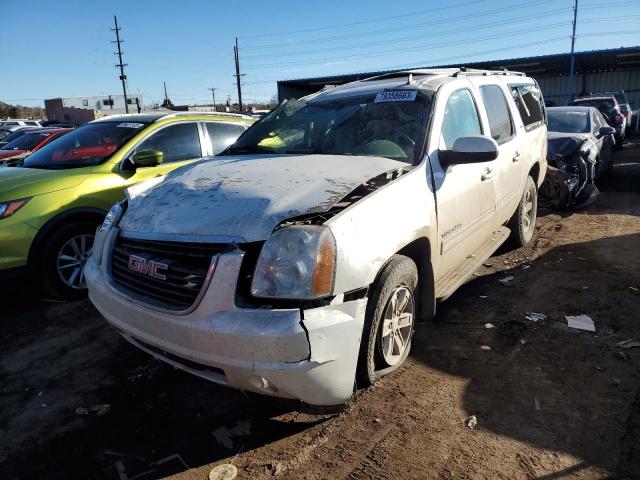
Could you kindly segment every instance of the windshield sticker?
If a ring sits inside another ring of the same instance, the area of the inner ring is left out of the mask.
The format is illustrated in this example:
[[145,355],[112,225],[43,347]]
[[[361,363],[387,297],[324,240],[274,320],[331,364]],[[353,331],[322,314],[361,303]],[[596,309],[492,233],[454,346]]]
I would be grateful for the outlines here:
[[143,127],[144,125],[143,123],[125,122],[118,124],[117,127],[122,128],[133,128],[135,129]]
[[388,92],[378,93],[375,98],[374,103],[389,102],[393,102],[414,101],[417,95],[417,91],[392,91]]

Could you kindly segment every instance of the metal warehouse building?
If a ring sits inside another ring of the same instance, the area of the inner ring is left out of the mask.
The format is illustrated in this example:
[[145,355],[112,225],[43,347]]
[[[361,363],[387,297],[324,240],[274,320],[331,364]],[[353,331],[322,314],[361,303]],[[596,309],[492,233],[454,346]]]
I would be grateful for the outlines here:
[[[608,90],[624,90],[634,110],[640,106],[640,46],[623,48],[591,51],[575,53],[575,71],[572,96],[584,93]],[[524,72],[538,81],[548,104],[564,105],[568,93],[569,75],[571,55],[567,53],[519,58],[434,66],[415,68],[440,68],[464,66],[471,68],[486,69],[506,69]],[[278,81],[278,96],[280,101],[289,98],[298,98],[317,91],[327,86],[333,86],[373,76],[402,70],[388,70],[323,77]]]

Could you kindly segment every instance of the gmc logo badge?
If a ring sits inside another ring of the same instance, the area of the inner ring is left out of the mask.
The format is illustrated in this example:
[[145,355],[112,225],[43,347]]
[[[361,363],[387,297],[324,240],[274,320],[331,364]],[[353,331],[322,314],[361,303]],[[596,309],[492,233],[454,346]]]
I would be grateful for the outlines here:
[[130,254],[128,262],[128,269],[134,272],[147,276],[161,280],[166,280],[167,276],[161,272],[168,270],[168,265],[164,263],[148,260],[142,257]]

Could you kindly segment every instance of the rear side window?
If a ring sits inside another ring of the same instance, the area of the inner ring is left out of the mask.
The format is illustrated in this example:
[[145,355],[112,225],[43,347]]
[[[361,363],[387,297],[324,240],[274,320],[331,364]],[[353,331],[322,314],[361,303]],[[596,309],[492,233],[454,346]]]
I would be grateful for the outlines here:
[[164,128],[151,135],[148,139],[144,140],[135,150],[138,151],[149,149],[158,150],[162,152],[164,157],[163,161],[167,163],[193,159],[201,157],[201,149],[198,130],[196,123],[178,123]]
[[545,115],[543,102],[541,93],[539,89],[532,85],[519,85],[515,86],[511,86],[511,90],[513,98],[517,106],[524,125],[527,130],[537,127],[545,123]]
[[477,110],[472,96],[469,90],[463,89],[452,93],[447,102],[445,109],[441,133],[446,149],[452,149],[456,139],[463,136],[474,135],[481,135],[481,129]]
[[238,137],[246,130],[242,125],[237,125],[226,123],[207,122],[206,125],[207,130],[212,143],[213,152],[214,156],[220,153],[235,142]]
[[491,136],[499,144],[506,142],[513,136],[513,125],[506,98],[501,88],[496,85],[480,86],[481,96],[485,106],[489,122]]
[[597,134],[598,131],[601,126],[600,121],[597,114],[597,110],[593,109],[590,110],[591,115],[592,131]]

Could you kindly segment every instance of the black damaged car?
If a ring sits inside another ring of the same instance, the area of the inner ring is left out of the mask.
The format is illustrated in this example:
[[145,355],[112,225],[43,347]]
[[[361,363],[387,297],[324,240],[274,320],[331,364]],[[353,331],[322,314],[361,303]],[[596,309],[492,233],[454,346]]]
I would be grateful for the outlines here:
[[547,153],[548,167],[546,178],[539,191],[542,203],[551,208],[579,208],[590,204],[599,194],[595,181],[612,167],[615,142],[615,129],[609,126],[606,120],[596,108],[590,107],[569,106],[547,108],[548,122],[548,149]]

